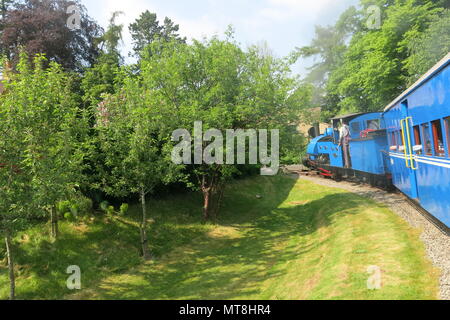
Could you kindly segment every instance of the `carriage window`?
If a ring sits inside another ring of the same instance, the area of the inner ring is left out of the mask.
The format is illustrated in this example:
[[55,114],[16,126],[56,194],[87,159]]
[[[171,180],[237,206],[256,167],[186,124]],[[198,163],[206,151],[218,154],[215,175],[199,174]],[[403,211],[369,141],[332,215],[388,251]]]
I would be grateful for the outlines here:
[[420,129],[419,125],[413,127],[414,130],[415,146],[413,147],[416,154],[421,155],[422,155],[423,151],[423,146],[420,133]]
[[361,130],[360,125],[360,123],[358,122],[353,122],[351,125],[351,129],[352,133],[356,135],[357,134],[359,134]]
[[424,145],[424,153],[429,156],[432,156],[433,154],[431,141],[430,132],[429,130],[430,126],[428,123],[422,125],[422,133]]
[[370,130],[379,130],[380,128],[380,120],[378,119],[374,119],[376,120],[368,120],[367,123],[367,129]]
[[445,157],[445,150],[443,142],[443,134],[442,130],[441,121],[437,120],[432,122],[432,127],[434,146],[434,151],[436,156],[441,157]]
[[391,134],[391,145],[390,150],[397,150],[396,134],[397,133],[393,132]]

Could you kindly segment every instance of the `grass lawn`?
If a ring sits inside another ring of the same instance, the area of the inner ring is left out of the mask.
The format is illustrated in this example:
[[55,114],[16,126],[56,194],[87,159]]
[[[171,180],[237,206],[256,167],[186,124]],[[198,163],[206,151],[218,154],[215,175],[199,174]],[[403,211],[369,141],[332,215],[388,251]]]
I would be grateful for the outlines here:
[[[109,219],[101,217],[76,225],[61,223],[61,239],[53,245],[43,233],[50,227],[40,226],[21,234],[16,239],[17,279],[17,291],[19,299],[436,299],[438,288],[438,273],[426,258],[424,248],[419,239],[419,233],[385,207],[372,201],[341,190],[328,188],[304,181],[279,176],[275,177],[257,177],[233,183],[228,189],[218,225],[201,224],[201,197],[193,193],[150,202],[153,220],[149,232],[152,249],[157,258],[154,262],[142,263],[139,258],[139,235],[135,223],[139,216],[139,207],[132,207],[129,217],[122,219]],[[71,265],[81,266],[83,289],[74,293],[66,288],[66,268]],[[382,273],[382,289],[378,290],[367,290],[368,266],[380,266]],[[7,270],[4,263],[0,264],[0,299],[6,299],[8,291]],[[263,195],[262,199],[256,199],[257,194]]]

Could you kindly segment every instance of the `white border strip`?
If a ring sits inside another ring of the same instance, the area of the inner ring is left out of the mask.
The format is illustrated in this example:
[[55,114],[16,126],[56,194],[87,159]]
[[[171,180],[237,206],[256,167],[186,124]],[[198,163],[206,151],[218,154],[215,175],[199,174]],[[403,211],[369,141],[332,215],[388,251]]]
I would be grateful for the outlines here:
[[[450,169],[450,161],[443,159],[434,159],[421,157],[414,155],[414,160],[419,163],[423,163],[433,165]],[[393,153],[389,153],[389,156],[395,158],[404,160],[406,159],[405,155],[397,154]]]

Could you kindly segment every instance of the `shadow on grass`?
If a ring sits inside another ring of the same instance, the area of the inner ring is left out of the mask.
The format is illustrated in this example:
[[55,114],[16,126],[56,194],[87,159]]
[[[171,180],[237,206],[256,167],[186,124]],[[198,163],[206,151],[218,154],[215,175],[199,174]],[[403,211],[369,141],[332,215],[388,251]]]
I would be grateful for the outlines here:
[[[260,299],[273,298],[264,286],[264,281],[285,276],[276,266],[290,262],[324,244],[317,242],[312,244],[290,243],[291,237],[308,235],[314,233],[320,228],[332,224],[335,213],[357,214],[367,200],[350,194],[343,193],[331,194],[305,204],[284,208],[278,208],[286,199],[295,182],[291,183],[287,180],[274,186],[267,182],[258,186],[274,191],[273,198],[260,202],[255,202],[248,212],[241,211],[244,207],[234,207],[234,211],[224,222],[238,221],[241,226],[238,230],[239,237],[228,236],[216,237],[205,235],[196,239],[185,251],[178,252],[160,264],[147,265],[124,276],[123,281],[113,279],[106,281],[98,291],[99,296],[106,299],[230,299]],[[233,198],[233,192],[226,206],[229,210],[234,202],[240,202],[247,197],[244,189],[234,192],[241,195],[240,199]],[[243,227],[242,224],[251,224]]]
[[[291,261],[312,250],[321,243],[308,244],[289,243],[290,237],[312,234],[319,228],[331,224],[336,213],[344,211],[349,214],[356,214],[358,210],[367,200],[347,193],[331,194],[305,204],[288,207],[281,206],[287,199],[296,183],[294,179],[283,177],[258,177],[234,183],[229,187],[220,219],[220,225],[235,228],[235,234],[211,235],[212,228],[201,224],[201,209],[198,195],[186,195],[151,202],[151,209],[155,222],[149,229],[151,248],[158,258],[155,263],[142,265],[140,258],[139,233],[133,224],[96,222],[83,231],[66,227],[61,230],[61,238],[54,244],[42,239],[37,246],[32,242],[16,246],[17,262],[20,266],[18,294],[19,299],[60,299],[72,294],[66,287],[66,268],[71,265],[79,265],[82,272],[82,287],[89,290],[83,298],[92,298],[90,290],[94,292],[94,298],[116,299],[258,299],[265,295],[264,281],[284,276],[275,266]],[[263,199],[257,199],[256,194],[263,195]]]

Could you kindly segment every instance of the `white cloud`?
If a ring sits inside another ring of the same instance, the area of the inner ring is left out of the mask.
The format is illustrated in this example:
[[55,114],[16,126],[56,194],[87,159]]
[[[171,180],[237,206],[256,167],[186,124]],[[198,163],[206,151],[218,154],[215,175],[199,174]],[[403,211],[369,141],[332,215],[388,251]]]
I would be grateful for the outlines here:
[[209,16],[205,15],[198,19],[187,19],[175,16],[172,18],[176,23],[180,25],[180,34],[190,39],[201,39],[204,37],[209,37],[216,34],[220,34],[224,32],[226,27],[221,23],[212,19]]
[[337,2],[334,0],[268,0],[268,5],[259,12],[264,17],[277,21],[282,21],[288,19],[294,19],[292,18],[310,20],[319,19],[322,12],[328,9],[333,6]]
[[313,0],[315,1],[307,0],[269,0],[269,4],[270,4],[274,6],[284,7],[288,8],[292,10],[299,11],[307,10],[309,12],[310,10],[317,11],[323,9],[327,7],[332,3],[334,3],[337,1],[333,0]]
[[93,1],[87,0],[83,0],[84,5],[87,7],[89,15],[91,15],[105,30],[113,13],[117,11],[124,12],[117,18],[116,23],[123,24],[123,36],[122,51],[124,56],[127,56],[132,49],[132,40],[128,28],[129,24],[139,17],[140,14],[146,10],[150,10],[152,12],[157,12],[157,8],[152,5],[149,1],[143,0],[99,0]]
[[89,12],[103,27],[107,26],[109,18],[114,11],[123,11],[124,15],[120,16],[117,21],[124,25],[124,45],[123,52],[126,56],[132,48],[131,36],[128,31],[128,27],[140,14],[146,10],[157,13],[159,20],[169,16],[175,23],[180,24],[180,34],[190,39],[194,38],[201,39],[205,36],[210,37],[215,34],[222,36],[228,25],[232,24],[236,31],[236,37],[244,46],[266,40],[275,53],[280,56],[287,54],[297,46],[307,45],[314,34],[314,26],[318,24],[331,24],[346,7],[359,1],[357,0],[247,0],[196,0],[188,3],[182,0],[82,0]]
[[[206,36],[211,36],[215,34],[220,34],[225,31],[227,24],[220,21],[217,16],[206,14],[196,19],[184,16],[183,13],[156,5],[155,1],[145,0],[98,0],[94,3],[87,0],[83,0],[90,14],[95,13],[93,15],[98,22],[106,29],[110,18],[115,11],[121,11],[124,13],[118,17],[116,23],[124,25],[123,34],[123,49],[124,55],[127,55],[132,49],[132,37],[127,27],[138,18],[142,12],[146,10],[157,13],[159,21],[163,19],[167,16],[171,18],[174,22],[180,25],[180,34],[190,39],[200,39]],[[215,0],[208,0],[213,4]]]

